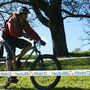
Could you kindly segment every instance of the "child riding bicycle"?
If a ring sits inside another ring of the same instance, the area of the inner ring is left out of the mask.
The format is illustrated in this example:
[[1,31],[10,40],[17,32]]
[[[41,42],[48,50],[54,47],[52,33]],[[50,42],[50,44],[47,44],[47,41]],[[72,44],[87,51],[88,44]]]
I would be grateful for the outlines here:
[[[45,44],[45,42],[41,40],[40,36],[33,30],[29,24],[26,19],[27,19],[27,15],[29,14],[29,11],[27,7],[19,7],[16,13],[15,11],[13,14],[8,20],[5,24],[5,26],[2,31],[2,37],[3,39],[10,47],[9,49],[6,44],[5,46],[7,54],[6,66],[7,66],[8,71],[12,71],[13,70],[12,63],[13,59],[13,55],[14,53],[15,56],[16,47],[17,47],[24,50],[25,49],[30,49],[32,45],[31,43],[23,39],[18,38],[22,36],[23,36],[23,31],[30,35],[34,40],[39,42],[40,43]],[[16,77],[9,77],[8,80],[10,82],[16,82],[18,81]],[[21,53],[21,57],[25,54],[24,52],[22,55]],[[13,51],[13,53],[12,55],[12,53],[10,50],[10,48],[11,48],[12,52]]]

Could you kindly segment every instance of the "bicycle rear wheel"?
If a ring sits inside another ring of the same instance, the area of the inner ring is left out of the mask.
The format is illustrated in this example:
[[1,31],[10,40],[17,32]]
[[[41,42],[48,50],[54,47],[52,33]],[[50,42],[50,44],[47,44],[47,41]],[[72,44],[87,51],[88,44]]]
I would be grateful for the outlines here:
[[[41,70],[46,71],[47,70],[51,70],[49,71],[54,70],[61,70],[61,67],[59,62],[54,56],[50,55],[40,55],[34,62],[32,65],[31,70],[36,70],[34,71],[38,70],[36,71]],[[55,87],[55,86],[59,81],[61,76],[32,76],[31,79],[32,82],[36,88],[41,89],[46,89],[44,90],[51,88]]]
[[[8,81],[8,77],[7,74],[4,74],[3,72],[0,74],[5,75],[7,75],[5,76],[0,76],[0,88],[5,88],[11,83],[6,82]],[[6,61],[4,60],[5,61],[0,60],[0,71],[7,71],[6,65]],[[2,59],[3,59],[3,58],[2,57]]]

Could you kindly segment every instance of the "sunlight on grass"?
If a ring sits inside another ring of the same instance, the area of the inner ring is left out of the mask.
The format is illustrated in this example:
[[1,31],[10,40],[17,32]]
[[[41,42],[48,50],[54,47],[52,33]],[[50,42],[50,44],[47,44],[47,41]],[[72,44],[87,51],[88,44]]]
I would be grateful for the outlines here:
[[[56,86],[55,88],[51,89],[48,90],[90,90],[90,76],[62,76],[59,82]],[[90,60],[89,58],[87,59],[82,59],[68,60],[59,60],[62,68],[62,70],[90,70]],[[7,89],[1,89],[4,90],[37,90],[32,83],[30,79],[30,77],[26,77],[22,76],[24,77],[18,77],[19,82],[16,84],[10,84]],[[28,63],[26,66],[26,70],[25,68],[26,71],[28,67],[28,70],[30,70],[30,65],[31,67],[32,63]],[[49,62],[50,66],[49,68],[53,69],[53,67],[56,67],[52,65],[54,64],[50,64],[53,62]],[[43,78],[42,76],[41,79]],[[45,81],[41,82],[42,83]]]

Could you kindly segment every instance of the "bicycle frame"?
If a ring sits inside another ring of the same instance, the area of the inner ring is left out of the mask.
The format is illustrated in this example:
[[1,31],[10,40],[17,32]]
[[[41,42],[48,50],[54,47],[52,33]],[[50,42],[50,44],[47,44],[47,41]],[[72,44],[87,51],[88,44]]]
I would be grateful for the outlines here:
[[[32,51],[28,56],[23,64],[19,70],[21,70],[25,65],[34,52],[36,49],[37,51],[37,48],[35,44],[33,47],[32,47],[28,50],[24,50],[23,52],[16,56],[16,57],[20,57],[18,56],[20,55],[24,52],[28,52],[28,51],[32,50]],[[26,53],[23,55],[24,56]]]
[[[21,68],[18,69],[18,70],[21,70],[25,65],[34,52],[34,51],[37,53],[38,51],[39,55],[40,55],[40,52],[37,50],[37,47],[36,44],[34,44],[35,45],[30,48],[30,49],[27,50],[27,49],[24,49],[23,51],[22,50],[20,54],[18,54],[17,56],[14,56],[14,59],[13,60],[15,61],[13,63],[15,66],[14,67],[15,67],[15,70],[17,70],[16,68],[16,61],[17,59],[16,58],[18,58],[19,56],[22,55],[22,53],[27,52],[21,57],[22,58],[28,51],[31,51],[27,58],[26,58],[25,62],[22,64]],[[5,61],[6,62],[6,58],[0,58],[1,61]],[[11,48],[10,48],[11,49]],[[32,50],[32,51],[31,50]],[[13,53],[13,52],[12,52]]]

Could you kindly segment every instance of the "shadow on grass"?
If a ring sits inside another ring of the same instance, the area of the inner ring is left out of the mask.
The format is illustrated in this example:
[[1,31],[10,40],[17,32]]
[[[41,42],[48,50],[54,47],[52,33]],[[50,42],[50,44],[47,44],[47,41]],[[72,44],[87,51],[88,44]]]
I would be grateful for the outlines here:
[[[48,89],[51,90],[84,90],[86,89],[76,88],[70,88],[72,87],[67,88],[63,87],[64,88],[60,88]],[[87,90],[89,90],[88,88]]]
[[68,57],[72,56],[70,57],[79,57],[86,56],[90,56],[90,52],[81,52],[83,53],[75,52],[76,53],[72,52],[74,53],[70,53],[66,56]]
[[15,88],[11,87],[13,88],[7,88],[4,90],[36,90],[38,89],[26,88]]
[[[47,89],[41,89],[42,90],[90,90],[88,89],[75,88],[70,88],[72,87],[67,88],[63,87],[64,88],[59,88]],[[28,88],[9,88],[4,90],[40,90],[40,89],[36,89]]]

